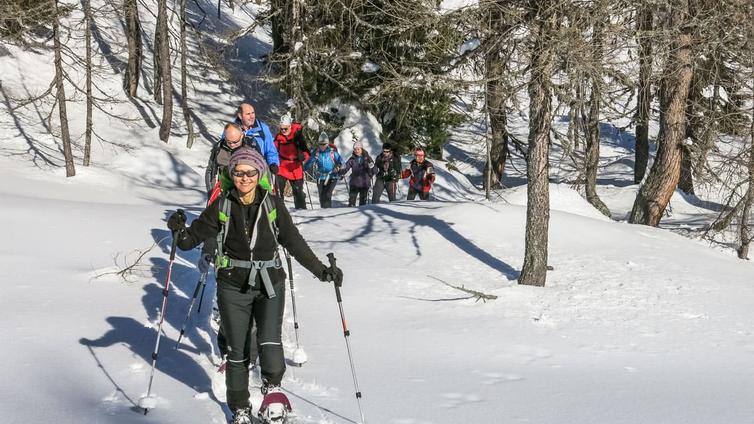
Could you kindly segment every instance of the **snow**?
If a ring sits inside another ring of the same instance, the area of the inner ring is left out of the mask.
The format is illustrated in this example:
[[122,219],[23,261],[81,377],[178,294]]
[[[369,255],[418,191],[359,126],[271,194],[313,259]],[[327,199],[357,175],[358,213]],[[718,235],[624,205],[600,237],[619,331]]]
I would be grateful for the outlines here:
[[377,64],[368,60],[367,60],[362,64],[361,71],[367,73],[373,73],[377,72],[380,68],[381,67]]
[[459,55],[462,55],[469,51],[472,51],[479,47],[481,43],[479,39],[478,38],[474,38],[463,43],[459,48]]
[[[476,423],[752,423],[754,284],[754,264],[736,259],[730,251],[659,228],[623,223],[639,187],[628,183],[625,162],[631,142],[620,133],[604,131],[600,194],[616,220],[609,220],[593,209],[567,181],[567,167],[553,169],[548,280],[544,289],[515,284],[523,263],[527,188],[513,172],[505,178],[506,188],[485,201],[478,190],[479,127],[468,125],[456,131],[445,155],[453,162],[434,160],[437,176],[430,203],[401,201],[347,209],[345,184],[339,183],[334,196],[335,209],[292,211],[296,225],[321,259],[333,251],[345,275],[343,302],[366,421],[373,423],[403,424]],[[171,244],[165,218],[179,206],[194,220],[204,205],[203,171],[210,144],[203,137],[188,151],[181,125],[168,145],[162,144],[133,103],[126,101],[112,106],[116,112],[139,118],[136,123],[99,125],[104,137],[128,145],[130,151],[95,142],[92,168],[78,167],[75,178],[66,179],[62,168],[32,162],[33,146],[60,163],[57,141],[40,126],[33,106],[11,112],[0,102],[0,222],[4,223],[0,262],[3,348],[0,352],[0,415],[2,422],[223,423],[230,414],[211,390],[219,358],[208,323],[215,279],[210,278],[201,314],[193,313],[179,349],[174,348],[198,279],[198,250],[179,252],[173,265],[167,312],[151,397],[145,398]],[[289,365],[283,384],[302,423],[358,423],[359,413],[334,290],[294,263],[300,347],[297,351],[290,303],[284,318],[284,347],[288,361],[306,360],[302,367]],[[10,55],[0,57],[3,89],[18,96],[47,86],[51,70],[46,56],[9,46]],[[206,78],[194,82],[203,95],[194,102],[212,136],[242,96],[210,70]],[[344,102],[335,106],[346,123],[334,142],[347,158],[355,136],[374,157],[381,150],[380,127],[374,116]],[[670,226],[694,225],[714,212],[701,198],[675,193],[666,223]],[[478,301],[442,282],[498,296],[496,300]],[[111,274],[143,253],[143,260],[123,279]],[[120,78],[101,74],[103,84],[120,94]],[[146,99],[138,103],[154,121],[158,108]],[[238,9],[231,19],[240,24],[252,20]],[[71,116],[81,117],[81,104],[70,104]],[[519,118],[510,120],[513,133],[523,127]],[[251,401],[258,408],[261,396],[254,388]],[[262,115],[277,116],[270,110],[259,108]],[[153,408],[145,417],[140,405]],[[407,195],[404,179],[399,198]]]

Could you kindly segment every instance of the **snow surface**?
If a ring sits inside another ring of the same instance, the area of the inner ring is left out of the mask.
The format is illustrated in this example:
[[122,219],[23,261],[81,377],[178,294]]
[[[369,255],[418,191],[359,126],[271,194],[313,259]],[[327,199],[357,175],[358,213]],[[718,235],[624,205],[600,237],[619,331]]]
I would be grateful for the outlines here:
[[[479,126],[469,125],[456,131],[445,152],[452,162],[434,161],[438,176],[431,202],[400,202],[346,209],[345,183],[336,188],[333,210],[292,211],[297,226],[320,258],[333,251],[345,275],[343,301],[366,420],[372,424],[547,423],[753,423],[754,353],[754,266],[724,250],[668,231],[618,222],[629,212],[638,186],[626,182],[631,139],[604,130],[600,193],[617,222],[594,211],[568,183],[573,171],[563,161],[553,170],[548,277],[546,288],[518,286],[515,281],[523,263],[526,187],[514,172],[503,181],[508,187],[486,202],[478,191]],[[129,150],[95,142],[92,168],[77,167],[77,177],[66,180],[63,169],[45,163],[45,157],[60,165],[59,144],[40,124],[34,105],[12,111],[0,102],[0,222],[4,223],[0,262],[3,349],[0,354],[0,423],[224,423],[230,413],[212,394],[212,378],[219,359],[208,324],[215,279],[210,278],[201,313],[192,315],[179,350],[175,344],[196,284],[198,251],[179,252],[173,265],[169,300],[152,394],[157,405],[146,417],[138,406],[147,388],[170,246],[165,218],[179,206],[196,218],[204,204],[203,170],[210,142],[239,100],[247,97],[271,106],[258,108],[264,118],[277,116],[275,95],[256,85],[234,85],[209,69],[195,83],[194,107],[204,127],[193,149],[184,148],[185,131],[179,123],[169,146],[159,142],[153,125],[160,108],[147,98],[113,105],[113,111],[138,119],[135,123],[99,125],[104,138],[126,144]],[[298,318],[307,361],[301,368],[291,365],[296,347],[290,307],[285,311],[284,342],[289,366],[283,384],[302,423],[355,423],[359,416],[334,290],[294,264]],[[48,56],[8,46],[9,55],[0,57],[2,88],[12,95],[45,90],[52,72]],[[380,151],[379,126],[373,116],[340,104],[346,127],[334,141],[347,158],[355,135],[374,156]],[[696,197],[675,194],[666,223],[672,226],[694,225],[715,212]],[[269,34],[260,28],[229,55],[245,67],[269,46]],[[208,24],[220,31],[235,30],[253,21],[249,5],[219,21],[208,15]],[[483,303],[442,282],[498,296]],[[81,133],[82,104],[71,102],[72,132]],[[120,79],[102,72],[100,84],[120,94]],[[124,280],[112,274],[144,256]],[[472,1],[443,1],[443,7],[459,7]],[[153,17],[145,12],[143,27],[154,27]],[[253,405],[258,408],[261,396],[253,389]],[[115,35],[103,30],[103,37],[114,43]],[[514,133],[525,126],[511,119]],[[398,197],[405,198],[405,180]]]

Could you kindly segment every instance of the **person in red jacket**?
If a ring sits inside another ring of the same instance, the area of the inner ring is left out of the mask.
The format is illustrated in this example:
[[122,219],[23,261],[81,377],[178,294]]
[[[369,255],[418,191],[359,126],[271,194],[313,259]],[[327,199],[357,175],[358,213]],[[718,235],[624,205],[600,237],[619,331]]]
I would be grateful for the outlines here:
[[307,145],[304,139],[301,124],[292,122],[291,115],[287,114],[281,117],[280,126],[280,130],[273,141],[279,154],[280,162],[278,174],[276,180],[278,192],[281,196],[285,188],[286,182],[290,182],[293,194],[295,208],[300,209],[306,209],[306,197],[304,191],[304,174],[303,163],[307,161],[310,156]]
[[428,200],[432,184],[435,180],[435,175],[432,163],[425,159],[425,151],[419,146],[415,151],[415,159],[410,162],[409,168],[402,171],[401,180],[410,177],[409,184],[409,188],[407,196],[407,200],[414,200],[418,193],[420,200]]

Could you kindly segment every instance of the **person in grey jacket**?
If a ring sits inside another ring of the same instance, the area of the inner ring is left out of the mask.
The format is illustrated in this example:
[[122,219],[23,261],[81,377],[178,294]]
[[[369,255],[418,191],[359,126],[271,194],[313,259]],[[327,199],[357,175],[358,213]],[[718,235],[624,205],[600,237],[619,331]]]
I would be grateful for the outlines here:
[[351,207],[355,206],[357,195],[359,199],[359,207],[367,203],[367,197],[373,175],[376,171],[374,162],[366,151],[360,141],[356,141],[353,146],[353,154],[338,173],[345,176],[350,170],[351,174],[349,181],[349,195],[348,206]]

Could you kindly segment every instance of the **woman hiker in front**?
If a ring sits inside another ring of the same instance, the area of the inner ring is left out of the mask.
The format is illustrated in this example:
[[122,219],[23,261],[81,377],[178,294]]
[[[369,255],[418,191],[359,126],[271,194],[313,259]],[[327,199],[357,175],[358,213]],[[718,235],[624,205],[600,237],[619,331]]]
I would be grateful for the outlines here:
[[338,285],[342,284],[342,271],[336,267],[326,267],[312,251],[295,226],[281,198],[272,194],[268,167],[263,157],[251,147],[241,147],[232,154],[228,168],[234,186],[209,206],[186,228],[184,214],[172,214],[168,221],[168,227],[176,234],[178,247],[184,250],[192,249],[210,237],[217,237],[218,253],[215,259],[218,303],[222,326],[228,343],[228,365],[226,373],[227,403],[233,414],[232,424],[251,424],[251,411],[248,386],[250,361],[245,355],[246,338],[250,337],[252,321],[258,323],[257,337],[264,398],[259,415],[268,422],[270,418],[263,414],[285,414],[290,405],[279,389],[285,369],[284,354],[281,339],[285,293],[285,275],[278,253],[278,243],[288,250],[299,263],[324,282],[333,281]]

